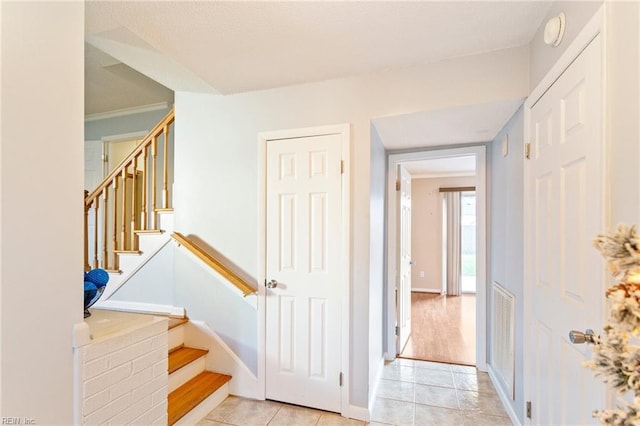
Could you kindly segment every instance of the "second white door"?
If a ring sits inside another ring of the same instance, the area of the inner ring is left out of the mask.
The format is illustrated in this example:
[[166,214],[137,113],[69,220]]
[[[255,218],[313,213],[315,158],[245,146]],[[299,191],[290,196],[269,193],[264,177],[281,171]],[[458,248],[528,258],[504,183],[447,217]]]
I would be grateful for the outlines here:
[[343,256],[347,256],[341,250],[342,194],[341,163],[341,134],[324,135],[267,141],[266,236],[266,278],[268,286],[266,293],[266,398],[336,412],[341,412],[341,269]]

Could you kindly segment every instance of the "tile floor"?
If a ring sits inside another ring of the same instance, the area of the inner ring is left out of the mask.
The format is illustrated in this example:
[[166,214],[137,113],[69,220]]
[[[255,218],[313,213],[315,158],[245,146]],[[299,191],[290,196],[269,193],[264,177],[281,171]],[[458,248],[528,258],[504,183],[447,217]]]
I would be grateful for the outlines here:
[[230,396],[198,424],[202,426],[225,425],[247,426],[284,425],[350,425],[399,425],[454,425],[493,426],[512,425],[487,374],[476,371],[473,367],[459,366],[399,358],[385,366],[377,394],[371,423],[344,418],[337,414],[270,401],[257,401]]

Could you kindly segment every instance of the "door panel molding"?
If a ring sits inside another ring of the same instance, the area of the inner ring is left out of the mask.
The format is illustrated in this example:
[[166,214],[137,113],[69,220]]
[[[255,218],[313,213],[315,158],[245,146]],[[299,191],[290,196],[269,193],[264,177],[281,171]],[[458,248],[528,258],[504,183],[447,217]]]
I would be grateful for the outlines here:
[[[350,327],[351,283],[350,279],[351,263],[351,243],[350,239],[351,221],[351,199],[350,186],[351,178],[350,155],[351,149],[350,124],[343,124],[263,132],[258,135],[258,183],[259,187],[258,196],[258,280],[260,284],[258,290],[258,384],[260,391],[259,398],[266,398],[266,287],[261,283],[266,283],[266,262],[267,256],[266,245],[267,161],[267,142],[275,140],[298,138],[338,134],[341,139],[341,158],[343,163],[341,188],[342,192],[342,210],[340,231],[341,237],[341,250],[343,254],[340,261],[341,291],[341,332],[340,339],[342,351],[340,357],[342,377],[341,406],[341,415],[349,417],[359,416],[358,412],[353,414],[349,403],[350,387],[350,346],[349,333]],[[322,173],[325,166],[320,158],[313,158],[311,165],[313,173]],[[320,265],[323,259],[315,259]]]

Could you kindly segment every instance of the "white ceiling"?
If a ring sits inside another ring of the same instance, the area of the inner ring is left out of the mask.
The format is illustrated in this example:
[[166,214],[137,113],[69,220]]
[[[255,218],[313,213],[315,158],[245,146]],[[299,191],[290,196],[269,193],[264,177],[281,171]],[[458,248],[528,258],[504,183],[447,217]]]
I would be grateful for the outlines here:
[[[86,113],[90,114],[163,101],[173,102],[173,91],[193,91],[226,94],[265,89],[374,72],[529,44],[552,2],[540,1],[402,1],[87,1],[85,31],[88,44],[86,66]],[[490,140],[517,108],[521,99],[481,106],[470,106],[447,111],[414,113],[402,116],[377,118],[374,122],[386,146],[391,149]]]
[[497,134],[523,103],[524,99],[516,99],[483,104],[469,105],[461,107],[399,115],[375,119],[372,122],[387,149],[406,149],[410,148],[484,142],[493,140]]
[[403,165],[413,178],[436,178],[460,176],[468,176],[475,175],[475,156],[463,156],[459,157],[454,157],[435,159],[416,161],[403,163]]

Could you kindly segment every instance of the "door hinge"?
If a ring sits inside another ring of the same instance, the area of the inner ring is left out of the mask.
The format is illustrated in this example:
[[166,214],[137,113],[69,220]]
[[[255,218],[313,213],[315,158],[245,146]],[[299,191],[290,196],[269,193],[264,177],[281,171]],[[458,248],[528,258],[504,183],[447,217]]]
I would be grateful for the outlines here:
[[399,336],[400,331],[400,327],[398,326],[396,326],[395,329],[395,335],[398,336]]
[[530,143],[526,143],[524,148],[525,152],[525,159],[530,159],[531,151],[531,145]]
[[526,417],[530,419],[532,418],[532,405],[531,401],[527,401],[526,404]]
[[399,191],[401,186],[400,180],[396,180],[396,186],[395,184],[396,190],[397,191]]
[[344,174],[344,160],[341,160],[340,165],[340,173],[343,174]]
[[102,154],[101,157],[102,157],[102,161],[106,163],[107,161],[108,163],[108,155],[106,154]]
[[343,387],[343,374],[341,371],[339,374],[339,386]]

